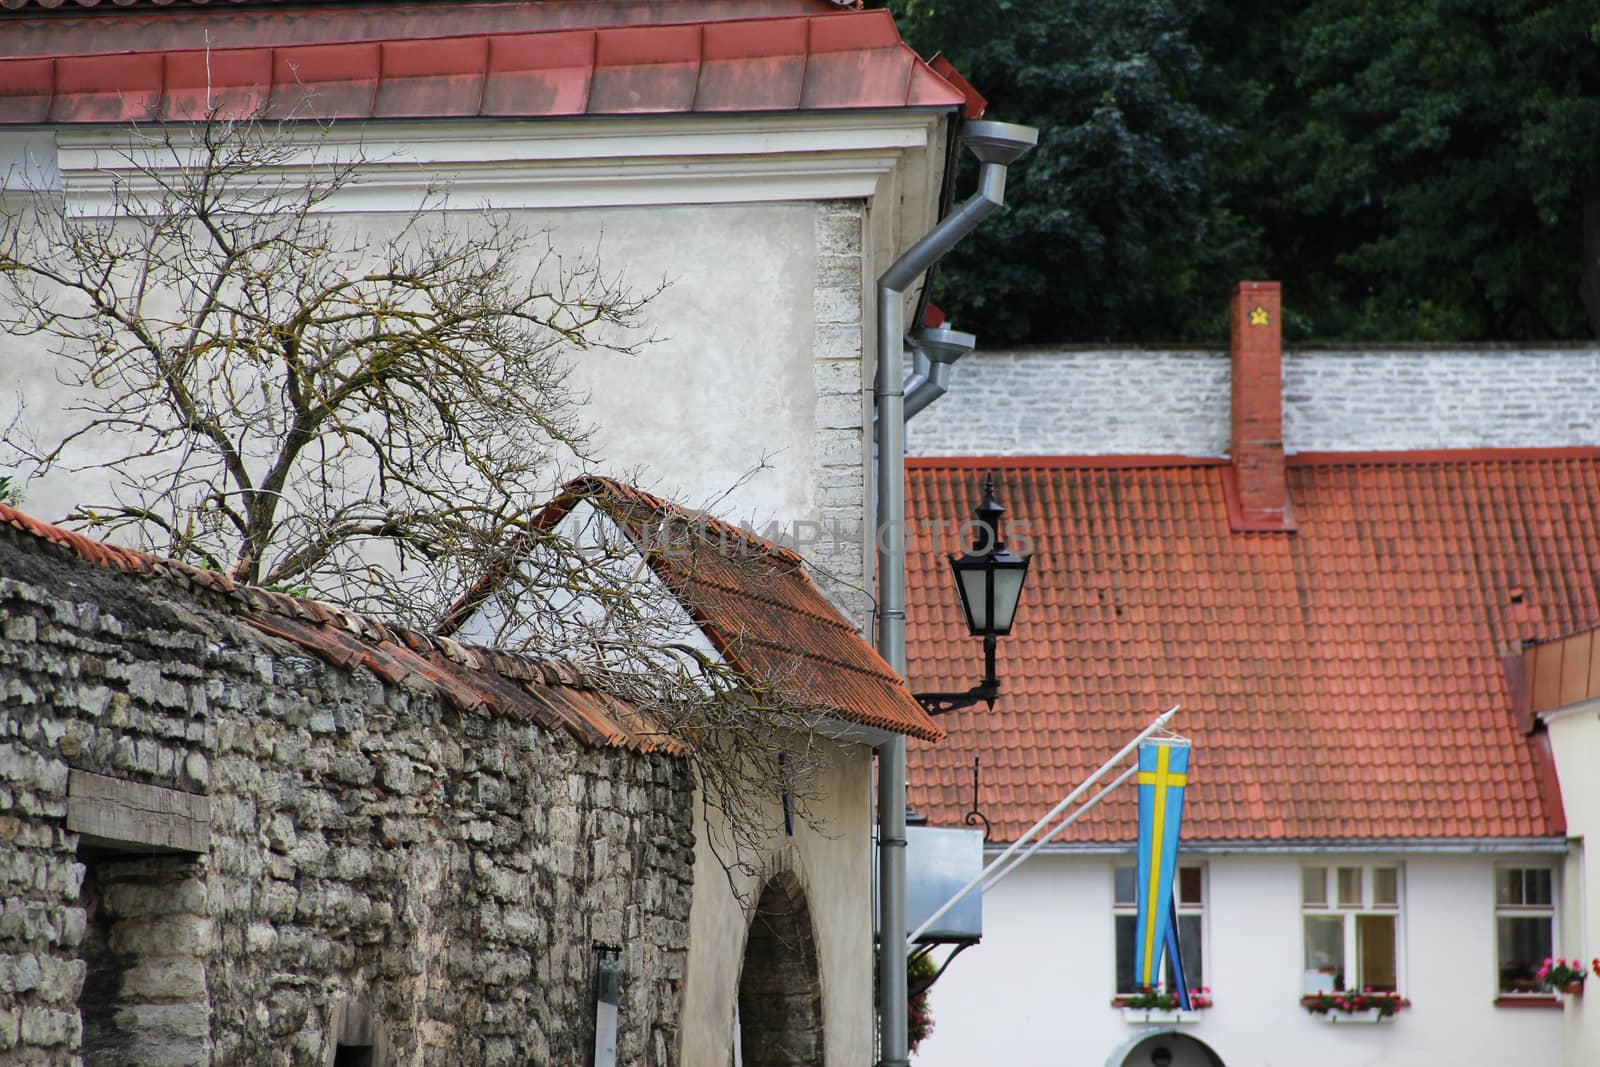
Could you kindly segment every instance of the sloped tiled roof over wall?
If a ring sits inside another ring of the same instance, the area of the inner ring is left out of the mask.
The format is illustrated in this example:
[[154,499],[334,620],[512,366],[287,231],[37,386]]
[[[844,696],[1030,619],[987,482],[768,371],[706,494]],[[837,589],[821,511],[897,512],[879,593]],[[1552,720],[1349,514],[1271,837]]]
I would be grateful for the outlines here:
[[[981,756],[979,804],[1000,840],[1012,840],[1165,708],[1184,705],[1172,726],[1195,742],[1183,836],[1193,842],[1367,841],[1528,838],[1562,834],[1564,824],[1542,735],[1529,735],[1506,669],[1526,640],[1600,626],[1600,449],[1290,456],[1287,476],[1298,532],[1232,533],[1222,489],[1223,461],[1152,457],[911,461],[907,479],[911,524],[966,516],[986,470],[995,471],[1013,542],[1029,536],[1037,553],[1013,634],[999,645],[1003,694],[992,713],[980,707],[940,718],[950,737],[940,747],[911,746],[910,800],[938,824],[957,825],[972,803],[972,759]],[[909,658],[916,689],[967,688],[981,672],[980,651],[960,624],[946,564],[925,536],[910,551]],[[1080,821],[1065,841],[1127,843],[1134,837],[1134,791],[1125,789]]]
[[[795,706],[824,708],[843,720],[933,741],[943,738],[943,730],[921,709],[905,683],[814,586],[796,554],[742,528],[607,478],[587,478],[568,484],[562,498],[544,513],[545,526],[554,526],[580,500],[590,500],[628,529],[653,569],[671,589],[719,653],[762,692]],[[489,592],[485,583],[461,607],[457,623]],[[669,543],[673,551],[651,549]]]
[[47,124],[198,121],[213,108],[230,117],[349,119],[520,118],[906,108],[957,109],[967,96],[921,60],[901,39],[887,10],[733,20],[664,22],[450,36],[439,33],[307,43],[261,43],[250,46],[98,52],[64,37],[55,54],[0,58],[0,124]]
[[224,575],[100,542],[37,520],[0,503],[0,525],[56,545],[89,564],[147,577],[188,593],[196,593],[255,629],[289,642],[334,665],[349,670],[367,669],[388,683],[434,693],[455,710],[531,721],[546,729],[563,730],[587,746],[682,753],[684,744],[641,718],[634,708],[596,689],[569,665],[494,650],[468,647],[451,640],[384,625],[368,617],[338,610],[313,600],[235,584]]
[[[650,561],[723,656],[763,695],[800,707],[825,709],[840,720],[935,741],[944,735],[911,696],[908,687],[858,635],[807,578],[796,555],[748,532],[607,479],[589,479],[571,486],[566,502],[586,498],[606,503],[620,520],[641,526],[670,518],[708,537],[687,552],[652,554]],[[349,670],[367,668],[386,681],[429,689],[458,710],[505,715],[568,731],[583,744],[681,752],[684,746],[631,706],[604,693],[573,665],[495,649],[466,645],[451,638],[395,627],[312,600],[234,583],[224,575],[101,542],[38,520],[0,503],[0,524],[59,546],[95,566],[151,577],[210,597],[243,622]],[[562,510],[558,505],[547,512],[553,520]]]

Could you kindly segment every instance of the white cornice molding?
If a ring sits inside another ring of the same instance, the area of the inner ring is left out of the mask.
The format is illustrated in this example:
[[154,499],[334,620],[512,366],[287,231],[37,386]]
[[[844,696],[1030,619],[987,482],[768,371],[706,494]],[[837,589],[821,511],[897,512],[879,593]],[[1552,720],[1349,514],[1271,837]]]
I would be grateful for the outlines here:
[[[447,188],[453,205],[504,208],[562,208],[790,201],[871,197],[908,154],[926,151],[943,113],[905,110],[887,112],[593,120],[511,121],[468,119],[428,122],[342,124],[320,134],[289,127],[294,149],[279,163],[262,169],[262,182],[291,181],[318,165],[356,163],[361,179],[322,205],[332,211],[411,211],[426,188]],[[155,181],[141,170],[177,169],[184,155],[155,138],[156,130],[119,126],[56,129],[56,164],[73,214],[96,215],[112,211],[119,185],[136,194],[154,191]]]

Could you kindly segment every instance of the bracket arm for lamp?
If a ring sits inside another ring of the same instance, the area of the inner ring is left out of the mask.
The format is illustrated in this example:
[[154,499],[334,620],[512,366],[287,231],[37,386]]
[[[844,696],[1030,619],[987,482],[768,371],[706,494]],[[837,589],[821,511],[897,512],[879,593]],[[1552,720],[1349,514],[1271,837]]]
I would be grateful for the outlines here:
[[1020,557],[1007,548],[1001,536],[1000,520],[1005,510],[996,499],[992,473],[986,477],[982,502],[974,509],[974,545],[960,557],[948,556],[970,634],[984,639],[985,673],[982,681],[965,692],[933,692],[913,694],[928,714],[939,715],[984,701],[991,709],[1001,690],[995,663],[997,638],[1009,634],[1032,556]]

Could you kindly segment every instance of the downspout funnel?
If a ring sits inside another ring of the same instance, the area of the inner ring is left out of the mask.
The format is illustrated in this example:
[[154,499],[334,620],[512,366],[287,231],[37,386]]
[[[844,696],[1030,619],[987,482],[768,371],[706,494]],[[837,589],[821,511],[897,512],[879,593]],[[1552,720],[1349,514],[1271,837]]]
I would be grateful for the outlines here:
[[975,348],[977,339],[972,334],[945,328],[925,328],[911,333],[910,342],[914,354],[913,375],[905,382],[904,419],[910,419],[947,392],[951,368],[954,362]]
[[[905,625],[904,466],[906,405],[902,361],[904,326],[903,293],[949,250],[1003,203],[1007,166],[1037,143],[1037,130],[1023,125],[981,121],[966,123],[960,136],[980,161],[979,190],[917,242],[879,278],[877,287],[876,418],[878,435],[877,492],[878,651],[898,675],[906,676]],[[879,748],[878,807],[880,926],[878,985],[880,992],[880,1062],[883,1067],[908,1067],[905,883],[905,738],[897,734]],[[929,381],[936,364],[929,352]]]
[[1010,164],[1037,145],[1038,129],[1024,125],[992,121],[967,121],[961,130],[961,140],[982,163]]

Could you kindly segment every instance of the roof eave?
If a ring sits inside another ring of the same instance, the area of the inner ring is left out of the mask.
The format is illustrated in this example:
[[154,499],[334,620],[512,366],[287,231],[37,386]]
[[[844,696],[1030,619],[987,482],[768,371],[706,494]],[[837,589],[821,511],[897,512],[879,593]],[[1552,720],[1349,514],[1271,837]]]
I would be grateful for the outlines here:
[[[1531,837],[1397,838],[1368,839],[1320,838],[1281,840],[1232,839],[1182,842],[1179,850],[1182,856],[1248,854],[1255,855],[1362,854],[1385,855],[1412,854],[1454,855],[1489,854],[1566,854],[1571,846],[1566,836],[1538,836]],[[1037,854],[1071,856],[1125,856],[1135,853],[1135,842],[1056,842],[1041,847]],[[1004,842],[987,842],[985,852],[997,854],[1010,846]]]

